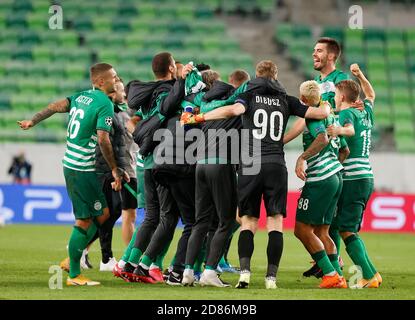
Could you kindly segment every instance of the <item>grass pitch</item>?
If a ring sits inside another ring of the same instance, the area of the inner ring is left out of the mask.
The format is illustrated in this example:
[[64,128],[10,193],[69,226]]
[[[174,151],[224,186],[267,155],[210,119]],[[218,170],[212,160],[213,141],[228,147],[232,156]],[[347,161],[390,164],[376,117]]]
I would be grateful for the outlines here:
[[[310,258],[303,247],[290,231],[285,232],[284,240],[285,245],[277,282],[279,289],[270,291],[264,288],[264,277],[266,270],[266,256],[267,236],[266,232],[259,232],[255,238],[255,249],[250,288],[246,290],[209,288],[193,287],[195,288],[171,287],[163,284],[153,285],[134,283],[128,283],[113,277],[111,273],[99,272],[100,249],[99,242],[95,243],[89,254],[94,268],[84,272],[87,276],[102,283],[100,287],[66,287],[65,282],[67,275],[63,273],[63,289],[49,289],[50,267],[58,264],[66,255],[66,245],[72,230],[72,226],[52,226],[12,225],[0,229],[0,299],[124,299],[140,299],[156,300],[160,299],[203,300],[218,299],[222,300],[243,299],[349,299],[415,299],[415,255],[413,254],[415,246],[415,236],[411,234],[387,234],[366,233],[362,235],[374,263],[383,276],[384,282],[381,288],[357,290],[343,289],[321,290],[317,288],[319,280],[312,278],[303,278],[301,274],[309,265]],[[121,256],[124,248],[120,235],[120,229],[116,228],[114,232],[113,247],[117,260]],[[344,271],[347,279],[352,275],[347,272],[352,263],[343,248],[341,253],[345,263]],[[230,255],[230,261],[237,265],[237,236],[233,242]],[[165,261],[166,266],[169,262],[175,249],[179,232],[176,232],[175,239]],[[235,285],[239,276],[225,273],[221,278]]]

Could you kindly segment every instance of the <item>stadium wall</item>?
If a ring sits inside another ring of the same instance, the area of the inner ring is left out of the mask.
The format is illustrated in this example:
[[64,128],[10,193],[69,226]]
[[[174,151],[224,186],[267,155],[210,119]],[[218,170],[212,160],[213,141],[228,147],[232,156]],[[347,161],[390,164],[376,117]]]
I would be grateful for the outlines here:
[[[13,179],[6,174],[13,158],[13,156],[24,150],[27,160],[33,164],[32,183],[40,185],[64,185],[64,181],[61,162],[65,149],[65,144],[0,144],[0,183],[10,183]],[[415,154],[387,153],[373,153],[371,156],[371,162],[375,177],[375,188],[377,191],[410,194],[415,194]],[[299,152],[291,151],[286,153],[286,158],[289,175],[289,190],[298,190],[302,187],[303,182],[295,176],[294,169]]]

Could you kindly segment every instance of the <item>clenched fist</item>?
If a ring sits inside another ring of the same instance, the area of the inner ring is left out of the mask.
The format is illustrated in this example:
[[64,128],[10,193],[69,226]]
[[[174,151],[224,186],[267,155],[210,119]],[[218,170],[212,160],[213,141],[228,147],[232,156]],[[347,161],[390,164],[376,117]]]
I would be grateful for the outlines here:
[[17,121],[17,123],[20,127],[21,129],[26,130],[27,130],[34,126],[34,124],[32,120],[24,120],[20,121]]
[[351,65],[350,68],[351,73],[356,77],[359,77],[362,73],[362,72],[358,64],[356,63],[355,63]]

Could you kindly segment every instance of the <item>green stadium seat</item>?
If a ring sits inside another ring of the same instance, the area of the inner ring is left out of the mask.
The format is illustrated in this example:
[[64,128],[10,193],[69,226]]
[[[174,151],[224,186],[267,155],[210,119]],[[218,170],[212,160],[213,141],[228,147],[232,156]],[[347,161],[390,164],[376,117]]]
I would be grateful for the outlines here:
[[115,32],[130,32],[132,29],[130,22],[130,21],[122,17],[115,17],[112,22],[112,30]]
[[11,100],[11,106],[13,110],[18,111],[26,111],[31,110],[30,101],[30,99],[33,97],[31,96],[18,95],[14,94],[16,95],[12,95]]
[[33,58],[36,63],[43,62],[48,62],[52,60],[52,58],[51,49],[48,47],[35,47],[32,52]]
[[120,16],[122,20],[123,19],[137,16],[139,12],[136,5],[134,3],[127,1],[125,2],[121,2],[118,11],[118,16]]
[[89,31],[93,30],[93,25],[91,20],[90,17],[86,16],[79,16],[75,18],[74,17],[73,23],[74,29],[80,32],[85,31]]
[[[199,8],[199,16],[196,16],[196,13],[193,7],[185,4],[186,5],[180,5],[180,6],[176,8],[176,18],[178,21],[182,20],[190,21],[194,20],[195,17],[199,19],[206,19],[209,14],[208,11],[203,11],[203,7]],[[212,16],[213,15],[209,16],[212,17]]]
[[88,71],[88,67],[86,66],[79,65],[75,64],[69,64],[65,66],[65,77],[66,75],[67,79],[76,80],[81,80],[87,78],[88,74],[87,69]]
[[0,110],[5,110],[10,109],[10,98],[8,96],[1,94],[0,95]]
[[25,46],[32,46],[37,44],[40,42],[40,38],[38,34],[38,33],[28,30],[26,30],[20,34],[19,41],[20,45]]
[[414,137],[407,137],[403,136],[405,137],[398,137],[398,139],[396,139],[396,143],[398,152],[405,153],[414,153],[415,151],[415,141]]
[[406,58],[406,51],[404,47],[388,47],[387,50],[387,56],[389,60],[389,61],[400,60],[405,60]]
[[14,12],[25,12],[32,11],[33,8],[32,1],[28,0],[16,0],[18,1],[14,1],[12,8]]
[[409,119],[408,118],[405,122],[403,119],[401,121],[397,122],[394,123],[394,132],[397,137],[411,137],[415,139],[415,130],[413,121],[412,121]]
[[413,119],[414,115],[412,108],[406,104],[402,104],[402,105],[394,103],[394,119],[399,121],[402,120]]
[[152,18],[156,17],[156,9],[154,5],[150,3],[141,3],[141,0],[140,3],[138,5],[139,14],[140,18],[149,19],[147,18]]
[[144,48],[143,44],[143,40],[145,37],[145,36],[141,34],[137,34],[134,32],[130,34],[126,34],[125,38],[124,39],[125,43],[125,47],[129,49],[136,49],[134,50],[142,49]]
[[170,25],[171,30],[169,31],[172,33],[176,35],[179,35],[188,36],[191,31],[191,24],[190,26],[187,22],[181,21],[173,21]]
[[194,14],[195,18],[200,19],[209,19],[213,18],[214,14],[214,13],[211,8],[204,6],[200,6],[202,7],[197,7],[194,12]]
[[60,31],[58,34],[60,39],[61,45],[65,46],[66,47],[77,47],[79,44],[79,39],[78,35],[74,32],[70,31]]
[[47,30],[49,27],[49,20],[50,16],[48,14],[48,10],[46,9],[45,11],[38,13],[32,13],[28,14],[27,19],[27,23],[30,30]]
[[370,41],[372,40],[385,41],[385,34],[384,30],[377,28],[369,28],[365,30],[364,36],[366,40]]
[[[102,16],[98,16],[93,18],[93,30],[102,34],[104,33],[108,33],[111,31],[112,25],[112,16],[110,17],[106,15]],[[88,34],[86,35],[88,35],[92,32],[88,32]]]
[[335,39],[341,43],[343,43],[344,39],[344,28],[336,27],[325,27],[321,35],[321,37],[330,37]]
[[119,53],[117,50],[113,49],[107,49],[102,49],[98,51],[98,61],[104,62],[112,64],[117,65],[119,60]]
[[293,37],[297,39],[302,38],[308,38],[308,39],[312,38],[312,34],[311,29],[309,26],[295,25],[293,27]]
[[275,34],[275,38],[277,41],[288,42],[291,38],[292,40],[292,25],[290,24],[281,24],[283,23],[276,25]]
[[19,48],[15,48],[12,52],[12,58],[16,60],[25,61],[31,61],[33,57],[32,56],[32,51],[30,47],[17,47]]
[[6,19],[6,24],[7,28],[14,29],[26,29],[27,27],[26,13],[13,13],[15,14],[8,15]]
[[37,79],[21,78],[16,82],[18,83],[19,91],[21,94],[30,95],[34,95],[38,94],[38,90]]

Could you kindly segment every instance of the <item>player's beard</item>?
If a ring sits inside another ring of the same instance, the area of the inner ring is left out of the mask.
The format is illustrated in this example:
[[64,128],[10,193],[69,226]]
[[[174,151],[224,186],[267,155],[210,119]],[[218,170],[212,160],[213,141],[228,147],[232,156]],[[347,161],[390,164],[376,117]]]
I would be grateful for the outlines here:
[[320,59],[319,64],[317,67],[313,65],[314,70],[319,71],[323,70],[326,67],[327,63],[327,59]]

